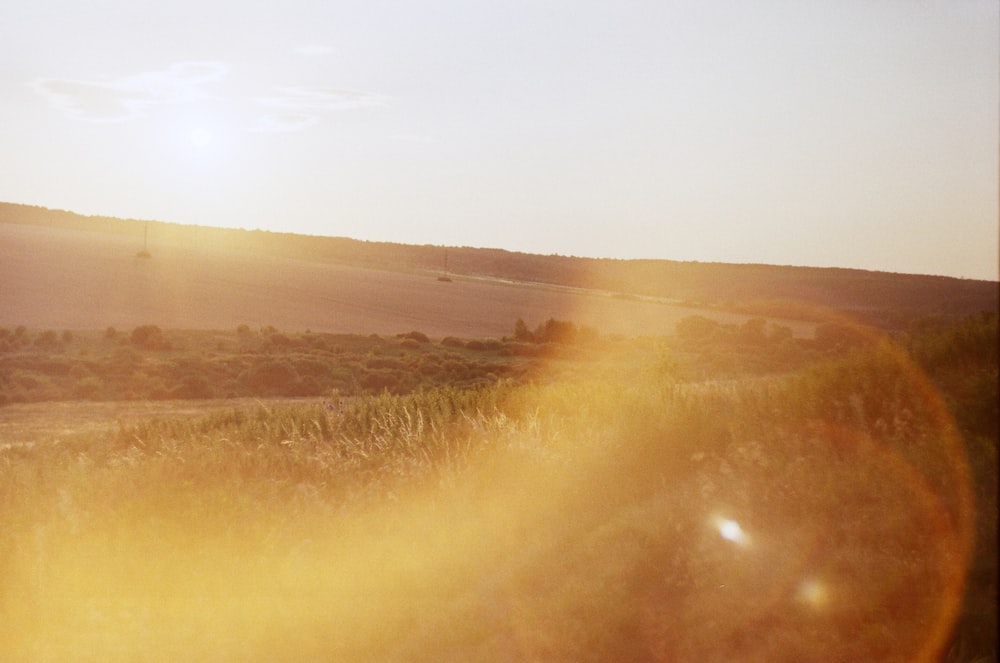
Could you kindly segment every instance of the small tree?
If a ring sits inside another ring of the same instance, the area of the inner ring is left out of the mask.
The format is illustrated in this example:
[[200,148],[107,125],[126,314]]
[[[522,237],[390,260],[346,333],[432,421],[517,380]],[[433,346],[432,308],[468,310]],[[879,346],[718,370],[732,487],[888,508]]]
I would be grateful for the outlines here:
[[753,345],[762,345],[767,341],[766,330],[767,323],[765,319],[761,318],[752,318],[746,320],[739,328],[738,336],[742,342]]
[[514,339],[521,342],[530,342],[534,340],[534,336],[527,326],[523,319],[519,318],[515,321],[514,332]]
[[566,344],[573,343],[576,339],[577,330],[575,324],[569,321],[559,321],[551,318],[536,329],[533,335],[536,342],[549,342]]
[[34,344],[40,348],[45,349],[53,349],[59,345],[58,336],[55,331],[49,330],[43,332],[35,339]]
[[267,361],[257,365],[250,369],[246,381],[255,393],[261,393],[269,395],[287,395],[286,392],[299,380],[299,375],[292,365],[284,361]]
[[161,349],[166,347],[166,343],[163,337],[162,331],[157,325],[142,325],[134,329],[131,334],[131,341],[133,345],[151,350]]
[[406,339],[410,339],[419,343],[429,343],[430,341],[428,336],[422,332],[418,331],[412,331],[407,333],[397,335],[398,337]]
[[721,325],[716,321],[700,315],[693,315],[681,319],[676,325],[676,334],[682,341],[691,342],[703,342],[711,340],[721,329]]

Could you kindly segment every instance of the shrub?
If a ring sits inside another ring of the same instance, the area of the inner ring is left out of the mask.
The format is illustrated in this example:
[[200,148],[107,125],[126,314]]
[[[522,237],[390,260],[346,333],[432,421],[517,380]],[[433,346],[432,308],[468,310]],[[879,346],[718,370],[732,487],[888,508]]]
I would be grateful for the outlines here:
[[526,357],[537,356],[539,352],[538,346],[529,343],[515,342],[505,343],[499,353],[504,356]]
[[58,337],[55,331],[50,330],[43,332],[35,339],[34,344],[42,349],[50,350],[53,349],[59,345]]
[[412,331],[405,334],[400,334],[399,337],[411,339],[419,343],[429,343],[430,341],[426,334],[418,331]]
[[248,372],[246,382],[251,388],[274,394],[284,393],[290,386],[297,381],[299,376],[293,367],[286,362],[278,361],[266,361],[255,366]]
[[133,345],[150,350],[166,349],[168,345],[163,337],[161,328],[155,325],[143,325],[133,329],[130,338]]
[[514,332],[514,340],[521,342],[530,342],[534,341],[534,336],[523,320],[519,317],[515,323]]
[[398,377],[392,371],[372,371],[363,376],[360,381],[361,386],[368,391],[375,393],[383,391],[391,391],[398,384]]
[[465,342],[458,338],[451,336],[449,336],[442,339],[441,344],[442,346],[451,347],[456,347],[458,348],[465,347]]
[[572,322],[566,321],[559,321],[551,318],[536,329],[533,335],[533,341],[541,343],[571,343],[576,340],[577,332],[576,326]]
[[388,357],[371,357],[366,362],[366,367],[370,369],[399,369],[404,368],[404,364],[396,359]]
[[301,359],[294,362],[294,367],[298,374],[303,377],[310,376],[319,378],[326,377],[330,372],[330,366],[325,362],[315,359]]
[[418,370],[421,374],[427,376],[432,376],[437,374],[441,372],[441,368],[440,364],[434,363],[422,363]]
[[763,345],[767,340],[766,330],[767,322],[762,318],[752,318],[745,321],[739,328],[738,339],[744,343],[754,345]]
[[170,391],[170,398],[187,399],[205,399],[214,397],[214,392],[209,382],[205,377],[198,375],[186,376],[181,383]]
[[676,324],[676,334],[682,341],[693,342],[704,342],[712,339],[720,330],[721,326],[717,321],[698,315],[684,317]]
[[284,347],[288,347],[292,345],[292,340],[284,334],[279,333],[275,333],[270,336],[271,343],[277,346]]

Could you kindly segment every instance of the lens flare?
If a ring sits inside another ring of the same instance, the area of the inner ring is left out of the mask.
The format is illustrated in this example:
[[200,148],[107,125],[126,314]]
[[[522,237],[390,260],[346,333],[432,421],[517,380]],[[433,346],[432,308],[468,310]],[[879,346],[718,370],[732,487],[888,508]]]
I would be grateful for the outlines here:
[[714,520],[714,525],[720,536],[724,539],[740,546],[746,546],[749,542],[747,535],[739,523],[735,520],[726,518],[716,517]]
[[803,603],[815,609],[823,608],[828,604],[830,597],[827,584],[816,578],[807,578],[800,583],[797,593],[797,598]]
[[[361,434],[323,434],[318,412],[306,411],[285,428],[280,410],[259,419],[240,413],[185,425],[168,422],[85,444],[63,443],[0,455],[0,485],[15,486],[0,498],[0,602],[0,659],[73,660],[83,650],[102,660],[861,660],[940,660],[961,605],[969,559],[974,510],[962,441],[938,392],[903,353],[891,349],[886,363],[897,362],[930,415],[925,429],[899,429],[905,446],[850,411],[822,420],[801,418],[793,407],[785,417],[764,386],[692,385],[685,391],[668,382],[556,381],[485,392],[474,408],[461,405],[456,392],[357,403]],[[365,420],[361,407],[378,410]]]

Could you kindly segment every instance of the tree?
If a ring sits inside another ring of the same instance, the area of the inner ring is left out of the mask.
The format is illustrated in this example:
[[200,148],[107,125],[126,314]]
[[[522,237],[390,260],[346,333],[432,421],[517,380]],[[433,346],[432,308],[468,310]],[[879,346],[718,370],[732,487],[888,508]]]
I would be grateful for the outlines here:
[[717,321],[698,315],[694,315],[683,318],[676,324],[676,333],[678,337],[684,341],[694,342],[710,340],[719,330],[721,326]]
[[745,321],[739,328],[739,336],[742,341],[749,344],[756,344],[760,345],[765,343],[767,339],[765,331],[767,323],[765,319],[761,318],[752,318]]
[[551,318],[537,328],[534,333],[534,338],[536,342],[548,342],[568,344],[575,342],[577,332],[576,327],[571,321],[559,321]]
[[534,336],[527,326],[523,319],[519,318],[515,321],[514,332],[514,339],[523,342],[530,342],[534,340]]
[[58,336],[55,331],[49,330],[43,332],[35,339],[34,344],[40,348],[45,349],[53,349],[59,345]]
[[131,341],[133,345],[151,350],[164,349],[167,345],[163,337],[162,330],[156,325],[142,325],[132,330],[131,337]]

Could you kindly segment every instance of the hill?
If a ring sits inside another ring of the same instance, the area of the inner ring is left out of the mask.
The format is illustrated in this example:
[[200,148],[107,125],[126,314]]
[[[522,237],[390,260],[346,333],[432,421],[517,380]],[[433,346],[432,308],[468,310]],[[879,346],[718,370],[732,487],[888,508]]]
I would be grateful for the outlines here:
[[[222,248],[218,243],[157,236],[148,259],[135,257],[143,236],[70,229],[64,227],[0,223],[0,326],[24,326],[41,329],[102,329],[111,326],[123,331],[148,323],[175,329],[232,329],[243,323],[255,328],[273,325],[285,330],[312,330],[317,332],[394,334],[417,330],[435,337],[497,338],[510,333],[519,317],[532,327],[550,318],[573,321],[609,332],[631,335],[670,333],[679,319],[704,311],[660,302],[631,300],[574,290],[455,276],[451,282],[440,282],[433,274],[361,266],[356,264],[283,257],[270,252]],[[797,335],[811,335],[812,324],[786,322]],[[748,316],[715,312],[713,316],[723,322],[740,322]]]
[[[841,269],[645,260],[620,260],[535,255],[492,249],[408,245],[258,231],[237,230],[82,215],[30,206],[0,202],[0,278],[5,285],[0,296],[0,323],[77,329],[154,323],[186,328],[228,328],[241,323],[327,331],[393,333],[417,329],[433,335],[496,336],[509,332],[518,317],[533,325],[550,318],[568,319],[609,332],[636,334],[670,332],[678,319],[700,312],[730,323],[754,315],[803,320],[816,319],[813,307],[835,309],[886,327],[920,315],[959,315],[997,309],[998,282]],[[147,230],[152,260],[135,258]],[[812,325],[790,324],[797,334],[807,334]],[[446,268],[452,283],[436,280]]]

